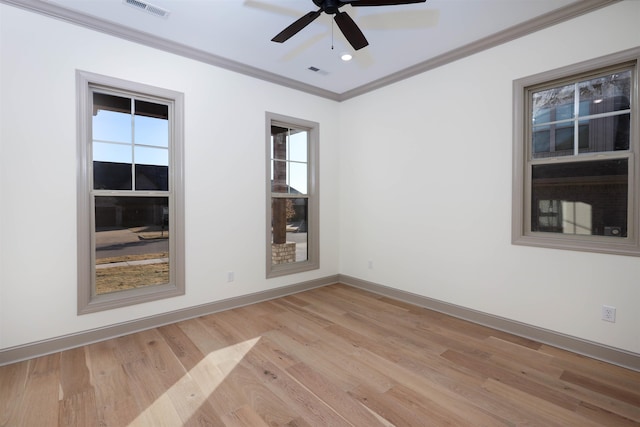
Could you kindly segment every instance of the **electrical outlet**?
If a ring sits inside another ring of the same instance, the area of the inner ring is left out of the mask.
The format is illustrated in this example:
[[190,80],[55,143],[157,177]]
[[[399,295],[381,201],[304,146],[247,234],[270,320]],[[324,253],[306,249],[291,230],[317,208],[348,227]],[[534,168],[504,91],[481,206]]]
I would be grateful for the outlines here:
[[616,316],[616,309],[615,307],[603,305],[602,308],[602,320],[610,322],[615,322]]
[[373,261],[368,261],[368,269],[373,269]]
[[235,275],[233,271],[229,271],[227,274],[227,282],[233,282],[235,277]]

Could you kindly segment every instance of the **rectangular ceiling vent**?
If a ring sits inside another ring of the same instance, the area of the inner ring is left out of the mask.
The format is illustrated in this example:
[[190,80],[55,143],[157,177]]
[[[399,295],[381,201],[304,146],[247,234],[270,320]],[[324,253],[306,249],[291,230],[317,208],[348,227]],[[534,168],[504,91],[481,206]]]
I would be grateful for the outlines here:
[[326,71],[318,68],[314,66],[310,66],[309,68],[308,66],[308,70],[312,71],[321,75],[327,75],[330,73]]
[[124,3],[139,10],[142,10],[159,17],[166,18],[169,16],[170,12],[167,10],[162,8],[143,1],[137,0],[123,0],[123,4]]

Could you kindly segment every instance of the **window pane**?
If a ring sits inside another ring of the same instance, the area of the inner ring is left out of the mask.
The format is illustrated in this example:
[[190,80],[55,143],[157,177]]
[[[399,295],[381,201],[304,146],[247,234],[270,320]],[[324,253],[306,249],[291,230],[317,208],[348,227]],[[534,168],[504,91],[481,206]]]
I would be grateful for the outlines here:
[[551,150],[551,135],[549,125],[544,125],[546,126],[535,127],[533,131],[533,153],[535,158],[542,157],[544,156],[538,153],[549,153]]
[[624,159],[595,161],[532,166],[531,226],[531,230],[569,234],[605,235],[621,237],[626,237],[627,233],[628,167],[628,160]]
[[574,132],[573,123],[569,123],[568,125],[558,126],[555,129],[555,151],[563,151],[567,150],[573,153],[574,139]]
[[101,294],[147,286],[169,283],[169,266],[168,197],[155,197],[149,198],[139,197],[97,196],[95,200],[95,256],[96,262],[95,293]]
[[549,125],[537,126],[533,128],[532,143],[533,158],[543,158],[563,156],[570,156],[575,154],[573,146],[574,142],[574,129],[573,122],[565,122]]
[[572,119],[574,115],[574,107],[573,100],[571,100],[571,103],[560,104],[555,107],[555,115],[554,120],[558,121],[561,120],[565,120]]
[[272,192],[279,193],[288,193],[287,180],[287,143],[288,129],[277,126],[271,126],[271,130],[272,134],[271,139],[271,154],[272,158],[271,162]]
[[[168,106],[164,105],[150,103],[146,102],[136,101],[136,112],[134,117],[135,135],[135,144],[158,146],[161,147],[168,147],[169,133],[168,110]],[[140,107],[145,107],[142,111]]]
[[533,124],[536,125],[545,124],[551,122],[551,108],[541,107],[535,111],[533,118]]
[[95,161],[100,161],[132,164],[132,154],[131,145],[127,144],[118,144],[110,143],[94,142],[92,152],[94,162]]
[[169,153],[168,149],[161,148],[134,146],[134,158],[136,164],[140,164],[162,166],[168,166],[169,162]]
[[271,126],[272,138],[272,158],[280,160],[287,160],[287,148],[286,146],[289,129],[276,126]]
[[135,167],[136,190],[159,191],[168,191],[168,166],[144,165],[137,164]]
[[149,117],[167,120],[168,118],[168,105],[145,101],[139,100],[135,100],[135,114],[140,116]]
[[582,82],[578,84],[581,105],[586,102],[589,106],[589,110],[588,114],[597,114],[630,109],[631,71],[620,72]]
[[304,198],[272,198],[272,265],[304,261],[308,260],[307,245],[308,207],[308,199]]
[[532,93],[532,125],[538,125],[564,119],[569,119],[573,117],[573,112],[575,85],[568,85],[536,92]]
[[127,98],[97,93],[93,93],[93,110],[92,133],[93,140],[97,140],[119,142],[131,142],[132,129],[131,118],[131,100]]
[[292,161],[303,162],[307,162],[308,157],[307,153],[308,137],[308,132],[304,131],[299,131],[291,130],[292,134],[289,138],[289,148],[290,152],[288,158]]
[[307,163],[295,163],[291,162],[289,168],[290,177],[289,182],[289,192],[292,194],[307,194]]
[[612,116],[604,117],[581,121],[580,144],[581,152],[596,152],[611,151],[628,150],[630,141],[630,114],[621,114]]
[[272,160],[272,192],[279,193],[288,193],[287,180],[287,162],[283,161],[276,160]]
[[142,147],[136,146],[134,149],[136,166],[135,168],[136,190],[145,190],[168,191],[168,150],[163,148]]
[[99,162],[95,161],[93,164],[93,171],[94,189],[99,190],[132,190],[132,183],[131,164],[110,162]]

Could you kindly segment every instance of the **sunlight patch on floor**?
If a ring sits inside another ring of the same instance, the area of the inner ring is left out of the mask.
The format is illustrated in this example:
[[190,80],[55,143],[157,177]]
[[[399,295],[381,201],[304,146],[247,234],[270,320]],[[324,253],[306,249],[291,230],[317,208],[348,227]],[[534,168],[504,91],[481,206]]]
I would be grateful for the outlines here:
[[[225,379],[245,356],[258,342],[261,337],[257,337],[237,344],[220,349],[210,353],[188,372],[134,420],[128,425],[132,427],[139,426],[148,426],[181,425],[190,418]],[[173,402],[187,400],[188,404],[182,404],[179,409],[174,407]]]

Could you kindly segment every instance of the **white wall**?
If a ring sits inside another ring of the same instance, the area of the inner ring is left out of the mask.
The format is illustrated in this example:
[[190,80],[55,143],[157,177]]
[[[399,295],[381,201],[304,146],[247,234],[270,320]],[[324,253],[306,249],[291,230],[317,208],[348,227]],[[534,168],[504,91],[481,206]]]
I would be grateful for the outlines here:
[[[624,2],[340,104],[291,90],[0,4],[0,349],[79,332],[253,292],[341,273],[608,345],[640,353],[640,258],[518,247],[510,245],[511,179],[511,86],[514,79],[640,45],[640,1]],[[76,316],[76,156],[75,69],[80,69],[184,92],[186,104],[186,296],[82,316]],[[264,111],[321,122],[321,270],[282,278],[264,280]],[[601,304],[617,306],[619,319],[613,324],[600,321]],[[236,282],[226,284],[226,271],[236,271]]]
[[[338,114],[337,103],[145,47],[5,5],[0,5],[0,37],[1,161],[0,258],[0,348],[7,348],[241,295],[337,274],[338,268],[338,178],[335,172],[338,153]],[[79,69],[183,92],[185,97],[186,296],[82,316],[76,316],[76,69]],[[319,270],[276,279],[265,280],[265,229],[265,110],[320,123],[321,266]],[[235,282],[226,283],[226,271],[235,271]]]
[[[629,351],[640,353],[640,258],[522,247],[510,245],[512,146],[512,80],[640,45],[640,1],[626,1],[450,64],[341,104],[340,235],[340,273]],[[617,306],[617,323],[600,321],[601,304]]]

